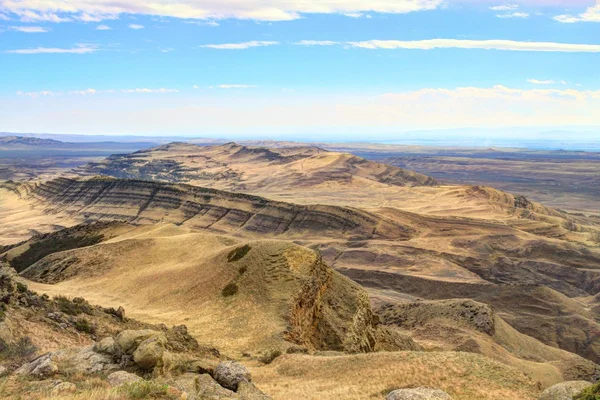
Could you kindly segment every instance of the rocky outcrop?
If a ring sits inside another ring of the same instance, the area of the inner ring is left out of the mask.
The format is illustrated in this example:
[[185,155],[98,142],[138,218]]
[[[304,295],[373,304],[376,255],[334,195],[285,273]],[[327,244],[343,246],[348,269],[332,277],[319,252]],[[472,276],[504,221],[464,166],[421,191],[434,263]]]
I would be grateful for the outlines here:
[[124,371],[117,371],[112,373],[107,376],[106,380],[111,386],[116,387],[125,384],[138,382],[142,380],[142,378],[135,374]]
[[586,388],[593,385],[592,383],[585,381],[570,381],[560,383],[548,388],[540,395],[539,400],[571,400]]
[[453,400],[448,394],[443,391],[438,389],[422,388],[415,388],[413,389],[402,389],[396,390],[392,392],[387,395],[386,400]]
[[222,386],[233,391],[237,391],[239,384],[243,382],[250,382],[251,379],[249,371],[241,364],[231,361],[227,361],[219,364],[215,370],[214,375],[215,380]]

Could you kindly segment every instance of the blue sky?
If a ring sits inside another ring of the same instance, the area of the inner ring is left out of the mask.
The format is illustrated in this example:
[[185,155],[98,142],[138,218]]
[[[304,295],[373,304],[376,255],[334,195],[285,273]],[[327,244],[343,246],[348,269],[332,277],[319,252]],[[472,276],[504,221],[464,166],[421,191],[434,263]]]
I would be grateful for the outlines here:
[[151,6],[140,0],[123,0],[118,3],[101,0],[0,0],[0,131],[29,132],[219,136],[230,135],[283,138],[305,134],[385,139],[409,130],[531,126],[557,127],[600,126],[600,3],[583,0],[524,0],[515,2],[454,0],[206,0],[154,1]]

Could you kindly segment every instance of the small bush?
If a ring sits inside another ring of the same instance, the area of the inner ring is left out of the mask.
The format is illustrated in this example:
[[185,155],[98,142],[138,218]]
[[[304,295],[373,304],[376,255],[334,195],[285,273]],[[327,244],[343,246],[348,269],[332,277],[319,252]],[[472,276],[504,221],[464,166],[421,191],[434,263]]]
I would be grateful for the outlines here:
[[225,286],[222,291],[222,295],[225,297],[233,296],[234,295],[238,292],[238,288],[237,284],[232,282]]
[[269,364],[273,362],[276,358],[282,355],[282,352],[279,350],[270,350],[265,353],[258,358],[259,361],[265,364]]
[[244,266],[240,267],[238,271],[239,273],[239,275],[243,275],[247,270],[247,266]]
[[118,391],[128,399],[134,400],[151,399],[177,399],[178,397],[168,394],[168,387],[169,386],[152,381],[141,381],[137,382],[125,384],[118,388]]
[[83,313],[91,315],[93,310],[92,306],[85,300],[81,298],[75,298],[71,300],[66,297],[62,296],[56,296],[54,300],[59,310],[64,313],[70,315],[75,316],[79,315]]
[[29,360],[38,350],[36,346],[34,346],[31,340],[28,336],[20,338],[15,344],[10,344],[0,338],[0,358],[4,359],[8,359],[18,361]]
[[251,250],[251,246],[247,245],[245,245],[232,250],[228,255],[228,261],[231,262],[239,261],[240,260],[247,255],[247,253]]
[[574,400],[600,400],[600,384],[596,384],[585,389],[579,394],[573,397]]
[[95,333],[96,329],[95,328],[87,319],[83,318],[79,318],[79,319],[74,320],[73,325],[78,331],[86,333],[91,334]]

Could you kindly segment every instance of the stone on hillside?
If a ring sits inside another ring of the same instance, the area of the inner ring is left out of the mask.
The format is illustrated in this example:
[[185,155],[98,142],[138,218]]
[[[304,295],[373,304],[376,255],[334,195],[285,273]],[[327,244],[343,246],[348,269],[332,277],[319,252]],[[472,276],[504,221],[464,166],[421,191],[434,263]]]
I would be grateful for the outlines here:
[[238,386],[241,382],[251,382],[251,377],[249,371],[242,365],[233,361],[226,361],[219,364],[216,368],[214,374],[214,378],[221,386],[237,392]]
[[438,389],[422,388],[415,388],[411,389],[401,389],[393,391],[386,396],[386,400],[452,400],[450,396],[443,391]]
[[39,379],[44,379],[50,377],[54,375],[58,372],[58,367],[52,358],[52,353],[48,353],[48,354],[41,356],[34,360],[21,366],[15,373],[18,375],[23,375],[33,377]]
[[96,343],[94,345],[94,351],[101,353],[112,355],[116,353],[116,347],[115,340],[111,337],[107,337]]
[[68,382],[62,382],[53,387],[51,391],[52,395],[58,395],[71,393],[75,393],[77,389],[76,385],[72,383]]
[[585,381],[569,381],[557,384],[547,389],[540,395],[539,400],[572,400],[575,395],[577,395],[587,387],[592,385],[592,383]]
[[264,393],[257,388],[250,382],[243,381],[239,383],[237,393],[241,399],[246,400],[273,400],[269,396]]
[[146,370],[150,370],[157,366],[161,366],[163,362],[163,356],[165,353],[165,343],[158,337],[152,337],[139,344],[139,345],[133,354],[133,359],[137,366]]
[[232,391],[224,388],[209,375],[205,374],[200,375],[191,373],[186,373],[168,382],[168,384],[184,392],[187,396],[187,400],[228,400],[239,399],[238,395]]
[[118,365],[114,364],[112,356],[94,351],[94,346],[86,346],[88,347],[59,350],[51,354],[52,359],[61,363],[63,362],[68,365],[71,372],[76,372],[86,374],[95,374],[105,372],[110,372],[118,369]]
[[137,382],[142,380],[142,378],[134,374],[124,371],[116,371],[107,376],[106,380],[112,387],[120,386],[124,384]]
[[144,341],[150,338],[157,338],[165,344],[167,343],[167,339],[163,333],[153,330],[145,329],[147,330],[127,330],[123,331],[117,335],[115,342],[119,349],[125,354],[129,355],[133,354],[139,345]]

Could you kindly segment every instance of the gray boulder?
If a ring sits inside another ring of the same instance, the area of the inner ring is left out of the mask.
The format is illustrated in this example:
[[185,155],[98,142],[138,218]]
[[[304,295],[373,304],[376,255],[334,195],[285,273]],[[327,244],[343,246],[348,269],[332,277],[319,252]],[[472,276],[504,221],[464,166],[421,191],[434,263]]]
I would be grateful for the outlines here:
[[443,391],[438,389],[422,388],[416,388],[412,389],[401,389],[393,391],[386,396],[386,400],[452,400],[450,396]]
[[52,388],[51,393],[53,396],[65,394],[74,393],[78,390],[75,384],[68,382],[61,382]]
[[166,345],[167,339],[163,333],[156,331],[147,329],[145,330],[125,330],[118,334],[115,340],[116,345],[123,354],[132,355],[140,344],[148,339],[152,338],[156,338]]
[[227,361],[220,363],[215,369],[214,374],[214,378],[221,386],[237,392],[238,386],[241,382],[251,382],[251,377],[249,371],[242,365],[233,361]]
[[32,377],[38,379],[44,379],[50,377],[54,375],[58,372],[58,368],[57,364],[53,361],[52,357],[52,353],[48,353],[37,358],[30,362],[25,364],[15,371],[15,375],[20,375]]
[[214,399],[223,400],[235,400],[240,399],[238,395],[232,391],[224,388],[209,375],[204,373],[200,375],[192,373],[186,373],[168,382],[171,386],[187,394],[187,400],[210,400]]
[[113,387],[120,386],[124,384],[137,382],[142,380],[142,378],[134,374],[124,371],[117,371],[112,373],[107,376],[106,381]]
[[84,374],[96,374],[104,372],[109,372],[119,369],[118,365],[114,364],[113,358],[109,355],[99,353],[94,350],[94,345],[81,348],[67,349],[57,351],[51,354],[52,359],[69,365],[70,372],[76,372]]
[[572,400],[574,396],[578,394],[582,391],[587,387],[592,385],[592,383],[585,381],[567,381],[555,385],[548,388],[540,395],[539,400]]
[[107,337],[96,343],[94,345],[94,351],[100,353],[112,355],[116,353],[116,347],[115,340],[111,337]]

